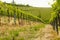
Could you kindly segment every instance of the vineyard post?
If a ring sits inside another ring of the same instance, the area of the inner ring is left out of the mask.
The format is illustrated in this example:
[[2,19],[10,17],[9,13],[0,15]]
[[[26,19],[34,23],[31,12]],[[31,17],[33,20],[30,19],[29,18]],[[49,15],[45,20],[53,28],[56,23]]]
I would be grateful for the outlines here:
[[26,15],[26,25],[27,23],[28,15]]
[[16,26],[16,14],[14,9],[14,23]]
[[11,15],[11,21],[13,17],[12,18],[12,13],[10,13]]
[[26,15],[26,24],[28,24],[28,15]]
[[[1,17],[3,12],[1,9]],[[2,26],[2,21],[1,24]]]
[[10,22],[10,18],[9,17],[10,17],[9,12],[9,8],[7,11],[8,15],[8,22]]
[[58,19],[57,16],[51,24],[53,25],[53,29],[57,32],[58,35]]
[[18,15],[18,22],[20,26],[20,24],[19,13],[17,13]]
[[58,14],[56,14],[57,16],[54,20],[53,23],[53,28],[57,33],[58,34],[59,33],[58,30]]
[[60,27],[60,10],[58,13],[58,21]]
[[55,19],[52,23],[53,27],[54,31],[55,29]]
[[30,22],[29,23],[31,27],[31,25],[32,17],[30,17]]
[[55,21],[56,23],[55,22],[57,34],[58,34],[58,16]]
[[23,14],[21,12],[21,24],[23,27]]
[[[1,15],[0,16],[0,26],[1,24]],[[0,7],[0,9],[1,9],[1,8]],[[0,12],[1,13],[1,10]]]
[[[16,26],[16,12],[15,14],[16,10],[15,12],[15,6],[13,12],[14,10],[14,23]],[[15,1],[13,0],[12,2],[14,7]]]
[[60,13],[59,15],[59,27],[60,25]]
[[[18,23],[20,26],[20,16],[19,12],[17,12],[18,19]],[[18,11],[18,8],[17,9]]]

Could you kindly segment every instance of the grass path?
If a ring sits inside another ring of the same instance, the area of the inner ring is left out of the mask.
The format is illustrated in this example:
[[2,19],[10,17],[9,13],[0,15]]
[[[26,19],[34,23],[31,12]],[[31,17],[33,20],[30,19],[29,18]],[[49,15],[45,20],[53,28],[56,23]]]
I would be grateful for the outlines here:
[[[11,34],[9,32],[14,32],[12,34],[14,34],[15,35],[18,34],[18,37],[15,39],[18,40],[18,39],[20,40],[19,37],[22,38],[23,40],[54,40],[57,36],[56,32],[53,30],[52,26],[50,24],[44,24],[39,22],[32,22],[32,21],[28,21],[26,22],[26,20],[23,20],[24,24],[23,27],[21,25],[18,25],[18,20],[15,21],[17,22],[17,25],[14,26],[14,25],[10,25],[10,24],[13,24],[14,20],[13,17],[10,22],[9,25],[4,25],[2,24],[0,28],[1,31],[0,32],[3,32],[5,34],[1,36],[6,36],[5,33],[7,31],[8,34],[10,35],[8,35],[10,37]],[[2,23],[4,23],[5,22],[7,24],[8,22],[7,20],[8,18],[7,17],[2,17]],[[6,18],[6,20],[3,20],[4,18]],[[42,29],[41,27],[43,27]],[[10,40],[12,37],[9,40]],[[15,26],[17,26],[15,27]],[[18,27],[18,26],[20,26]],[[32,26],[30,27],[30,26]],[[12,31],[12,30],[14,30]],[[2,25],[3,25],[3,26]],[[35,25],[35,26],[34,26]],[[37,26],[36,25],[37,25]],[[3,39],[3,38],[2,39]]]
[[55,39],[57,35],[54,30],[53,30],[51,25],[48,24],[44,26],[46,27],[44,28],[37,33],[38,34],[35,34],[39,36],[33,40],[54,40]]

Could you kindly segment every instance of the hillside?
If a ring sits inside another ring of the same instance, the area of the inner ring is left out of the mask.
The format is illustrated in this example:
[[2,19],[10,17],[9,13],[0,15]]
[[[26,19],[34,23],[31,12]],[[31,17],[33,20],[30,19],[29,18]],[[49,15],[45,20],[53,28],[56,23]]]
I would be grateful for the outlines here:
[[[25,5],[21,6],[23,5],[14,5],[16,6],[20,9],[26,13],[29,13],[42,19],[46,22],[48,22],[51,16],[52,8],[40,7],[34,7]],[[47,18],[46,19],[46,17],[47,17]]]
[[[51,16],[52,8],[48,8],[38,7],[34,7],[27,5],[18,4],[14,4],[10,3],[0,2],[0,40],[60,40],[60,37],[57,37],[57,35],[56,31],[53,30],[53,26],[47,23],[51,22],[52,19],[53,21],[53,19],[55,15],[55,14],[54,12]],[[54,16],[53,17],[53,15],[54,15]],[[59,29],[60,31],[60,28]]]
[[[9,15],[13,17],[16,12],[16,15],[18,15],[19,12],[19,15],[21,15],[21,12],[23,15],[27,14],[26,15],[28,14],[29,15],[35,16],[43,20],[44,22],[48,22],[51,16],[52,9],[51,8],[39,8],[39,7],[32,7],[32,6],[27,6],[27,5],[20,5],[21,4],[17,5],[17,4],[15,4],[14,5],[10,3],[2,3],[2,2],[0,2],[0,8],[2,11],[0,11],[0,14],[1,12],[3,13],[1,15],[7,15],[8,16],[8,13],[9,13]],[[14,10],[16,11],[14,12]],[[8,12],[7,12],[8,9]],[[7,8],[5,9],[5,8]],[[15,9],[16,9],[16,10]],[[17,17],[18,17],[18,16]],[[25,16],[24,17],[25,17]],[[47,18],[46,18],[47,17]]]

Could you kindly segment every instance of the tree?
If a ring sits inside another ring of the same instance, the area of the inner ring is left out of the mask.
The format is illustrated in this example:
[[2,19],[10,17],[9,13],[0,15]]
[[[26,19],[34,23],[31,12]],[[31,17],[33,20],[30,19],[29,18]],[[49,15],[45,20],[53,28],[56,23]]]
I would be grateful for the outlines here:
[[29,7],[28,3],[26,6]]

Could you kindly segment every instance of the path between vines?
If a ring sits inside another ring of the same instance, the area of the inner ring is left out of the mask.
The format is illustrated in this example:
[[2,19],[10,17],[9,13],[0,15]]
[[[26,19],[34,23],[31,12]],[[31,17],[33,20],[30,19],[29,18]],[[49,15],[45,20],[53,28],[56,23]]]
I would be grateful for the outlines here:
[[[35,36],[37,37],[34,38],[30,40],[53,40],[58,37],[57,36],[57,35],[55,31],[53,30],[52,25],[48,24],[47,25],[46,23],[45,28],[40,29]],[[59,38],[60,36],[60,30],[59,32]],[[34,24],[36,24],[35,22]],[[3,20],[2,19],[2,21],[3,21]],[[13,21],[13,20],[12,19],[12,21]]]
[[45,25],[45,28],[44,28],[37,33],[36,35],[39,35],[33,40],[54,40],[57,36],[56,32],[55,32],[50,24]]

